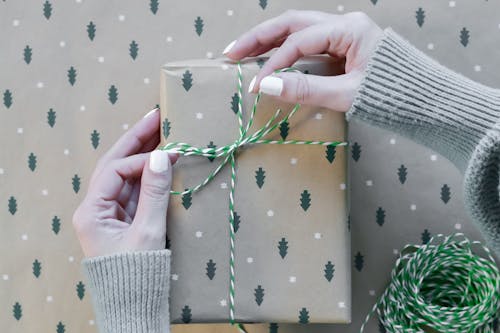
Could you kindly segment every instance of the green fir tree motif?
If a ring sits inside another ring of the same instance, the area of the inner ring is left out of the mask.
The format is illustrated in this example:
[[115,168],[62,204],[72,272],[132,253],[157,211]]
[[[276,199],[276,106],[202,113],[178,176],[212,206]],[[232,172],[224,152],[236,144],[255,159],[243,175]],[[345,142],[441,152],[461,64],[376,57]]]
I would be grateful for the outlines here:
[[36,258],[32,266],[33,274],[36,278],[40,278],[39,277],[41,273],[41,264]]
[[441,189],[441,200],[446,204],[448,203],[451,197],[451,193],[450,188],[447,184],[444,184]]
[[13,306],[13,315],[15,319],[19,321],[21,319],[22,315],[22,308],[19,302],[16,302]]
[[37,159],[36,155],[35,155],[31,152],[29,156],[28,157],[28,165],[29,169],[33,172],[36,168],[37,164]]
[[264,290],[261,286],[262,285],[258,285],[256,289],[254,289],[254,292],[255,300],[258,306],[259,306],[262,304],[264,296],[265,295]]
[[26,64],[30,64],[30,63],[32,59],[32,50],[29,45],[26,45],[23,52],[24,60]]
[[288,121],[285,121],[281,122],[279,127],[280,135],[283,140],[287,140],[286,139],[289,133],[289,123]]
[[372,4],[375,5],[377,4],[378,0],[371,0]]
[[85,286],[82,281],[79,281],[77,285],[76,286],[77,297],[82,301],[85,295]]
[[165,118],[162,124],[162,130],[164,138],[167,139],[170,133],[171,128],[171,124],[169,120],[166,118]]
[[[214,141],[210,141],[208,145],[207,144],[207,148],[210,148],[215,149],[217,146],[212,142]],[[212,161],[216,158],[214,157],[207,157],[207,158],[210,162],[214,162]]]
[[257,186],[261,189],[264,184],[265,180],[265,170],[261,167],[259,167],[255,172],[255,177]]
[[92,130],[94,131],[91,134],[91,143],[94,149],[97,149],[98,145],[99,147],[100,136],[99,132],[95,131],[97,130]]
[[110,103],[114,105],[117,102],[118,98],[118,92],[117,88],[113,85],[111,85],[108,91],[108,99],[110,102]]
[[196,34],[197,32],[198,36],[201,36],[204,27],[204,23],[200,16],[198,16],[195,21],[195,25],[194,23]]
[[130,43],[129,48],[129,53],[132,59],[135,60],[138,54],[139,48],[137,43],[134,40]]
[[241,219],[240,214],[239,216],[235,210],[234,214],[234,218],[233,223],[234,231],[236,234],[239,229],[239,227]]
[[400,183],[403,184],[406,182],[407,176],[407,169],[403,164],[398,168],[398,172],[397,172]]
[[54,127],[56,120],[56,113],[51,107],[47,113],[47,121],[48,125],[52,128]]
[[56,333],[65,333],[65,325],[63,325],[61,321],[60,321],[57,326],[56,329]]
[[11,196],[8,201],[8,209],[12,216],[13,215],[17,212],[17,199],[16,201],[15,197]]
[[57,216],[54,216],[53,220],[52,218],[52,225],[51,223],[52,229],[52,231],[57,235],[59,233],[61,225],[60,220],[61,219]]
[[353,160],[356,162],[358,161],[361,155],[361,146],[356,142],[352,145],[352,149],[351,152]]
[[336,147],[332,145],[328,145],[326,148],[325,155],[326,158],[330,164],[334,162],[336,151]]
[[207,277],[212,281],[215,275],[216,269],[216,263],[211,259],[208,260],[206,267],[206,273]]
[[182,82],[182,84],[185,90],[188,91],[192,86],[193,81],[192,74],[189,70],[186,70],[183,75]]
[[464,27],[463,28],[460,32],[460,40],[461,44],[465,47],[468,45],[470,36],[470,32]]
[[185,305],[182,310],[181,318],[184,323],[188,323],[191,322],[192,316],[191,310],[189,306],[187,305]]
[[325,263],[324,276],[328,282],[332,282],[331,281],[334,276],[334,270],[335,272],[334,265],[331,261],[328,261],[326,265]]
[[279,253],[282,258],[283,260],[287,254],[288,246],[288,241],[286,241],[286,238],[282,238],[280,242],[278,244]]
[[355,268],[359,271],[361,271],[363,269],[364,259],[363,255],[358,251],[356,255],[355,256]]
[[424,229],[424,231],[421,235],[422,244],[426,244],[430,241],[431,237],[431,235],[429,231],[427,230],[429,229]]
[[425,12],[420,6],[416,12],[416,20],[419,27],[422,27],[423,23],[424,25],[425,16]]
[[74,67],[72,65],[69,70],[67,72],[68,81],[72,87],[75,84],[76,80],[77,73]]
[[47,20],[50,19],[52,12],[52,6],[50,2],[46,0],[43,6],[43,14]]
[[10,107],[12,104],[13,99],[12,94],[9,89],[8,91],[8,89],[4,91],[3,98],[3,102],[6,108],[10,108]]
[[80,184],[81,180],[79,176],[76,173],[72,179],[72,186],[75,193],[78,193],[80,189]]
[[236,93],[232,96],[231,101],[231,110],[236,114],[238,113],[239,107],[239,97],[237,93]]
[[[191,206],[192,202],[192,196],[191,192],[188,192],[182,195],[182,204],[186,210]],[[189,189],[184,189],[187,190]]]
[[262,68],[265,63],[265,59],[263,58],[258,58],[256,62],[260,69],[261,68]]
[[278,333],[278,331],[279,325],[276,323],[270,323],[269,326],[269,333]]
[[299,315],[299,323],[302,324],[308,324],[309,322],[309,314],[308,310],[304,307],[300,310]]
[[266,8],[267,4],[267,0],[259,0],[259,4],[262,9],[264,10]]
[[304,190],[301,194],[300,203],[300,205],[304,211],[307,211],[311,204],[311,198],[310,194],[308,190]]
[[88,38],[92,41],[93,41],[95,37],[96,27],[95,25],[91,20],[87,26],[87,30]]
[[383,207],[378,207],[377,211],[376,212],[376,223],[380,226],[382,226],[385,222],[385,216],[386,218],[385,211],[381,208]]
[[156,14],[158,10],[159,5],[159,1],[157,0],[150,0],[150,9],[153,14],[156,15]]

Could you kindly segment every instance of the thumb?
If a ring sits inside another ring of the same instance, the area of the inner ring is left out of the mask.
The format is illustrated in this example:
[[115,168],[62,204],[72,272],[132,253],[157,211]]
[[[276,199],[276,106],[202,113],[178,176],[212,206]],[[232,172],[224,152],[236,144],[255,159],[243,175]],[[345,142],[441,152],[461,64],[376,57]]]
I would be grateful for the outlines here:
[[274,96],[286,102],[312,105],[324,107],[341,112],[347,112],[352,104],[358,86],[361,78],[355,71],[345,74],[334,76],[321,76],[306,74],[299,72],[285,72],[275,73],[265,77],[260,81],[259,91],[268,95]]

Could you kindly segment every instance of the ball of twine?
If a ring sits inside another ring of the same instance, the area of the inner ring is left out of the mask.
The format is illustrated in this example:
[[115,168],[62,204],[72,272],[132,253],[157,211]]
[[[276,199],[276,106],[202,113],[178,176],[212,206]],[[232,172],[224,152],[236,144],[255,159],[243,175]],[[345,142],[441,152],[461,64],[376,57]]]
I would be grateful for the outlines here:
[[[461,233],[456,233],[450,236],[436,235],[425,245],[407,245],[402,251],[391,273],[391,281],[386,289],[365,319],[360,331],[361,333],[372,315],[376,310],[380,323],[388,333],[405,332],[403,333],[432,332],[462,333],[469,332],[479,333],[494,332],[493,324],[500,311],[500,272],[489,250],[478,241],[470,241]],[[475,244],[482,251],[484,256],[479,256],[472,251]]]

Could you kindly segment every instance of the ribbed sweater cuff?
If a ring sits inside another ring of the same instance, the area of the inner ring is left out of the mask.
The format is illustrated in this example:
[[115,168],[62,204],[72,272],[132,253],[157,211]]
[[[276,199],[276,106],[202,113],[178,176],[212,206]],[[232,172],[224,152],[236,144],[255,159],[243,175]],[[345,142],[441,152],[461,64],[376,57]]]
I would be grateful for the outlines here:
[[170,249],[149,251],[127,252],[82,259],[81,266],[88,281],[88,285],[92,298],[98,327],[102,333],[113,333],[117,332],[124,333],[166,333],[170,332],[169,321],[169,310],[168,306],[170,271]]
[[416,48],[389,27],[384,30],[384,36],[377,45],[368,63],[363,80],[352,105],[346,116],[347,120],[358,119],[373,125],[401,134],[438,152],[451,161],[463,172],[476,146],[489,129],[500,119],[500,91],[477,83],[443,66]]

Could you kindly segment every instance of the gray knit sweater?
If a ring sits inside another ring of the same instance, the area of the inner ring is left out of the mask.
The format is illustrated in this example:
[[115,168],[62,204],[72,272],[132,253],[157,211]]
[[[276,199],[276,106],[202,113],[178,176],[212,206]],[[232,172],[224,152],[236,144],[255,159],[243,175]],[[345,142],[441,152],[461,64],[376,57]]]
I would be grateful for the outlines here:
[[[500,206],[498,193],[500,145],[500,90],[490,88],[475,82],[444,67],[418,50],[388,27],[369,61],[365,76],[351,108],[345,116],[348,121],[355,119],[401,134],[438,152],[455,164],[464,175],[464,193],[465,205],[472,218],[492,249],[500,256]],[[97,324],[102,333],[126,332],[135,333],[170,332],[168,303],[170,274],[170,250],[131,252],[83,259],[82,266],[92,296]]]

